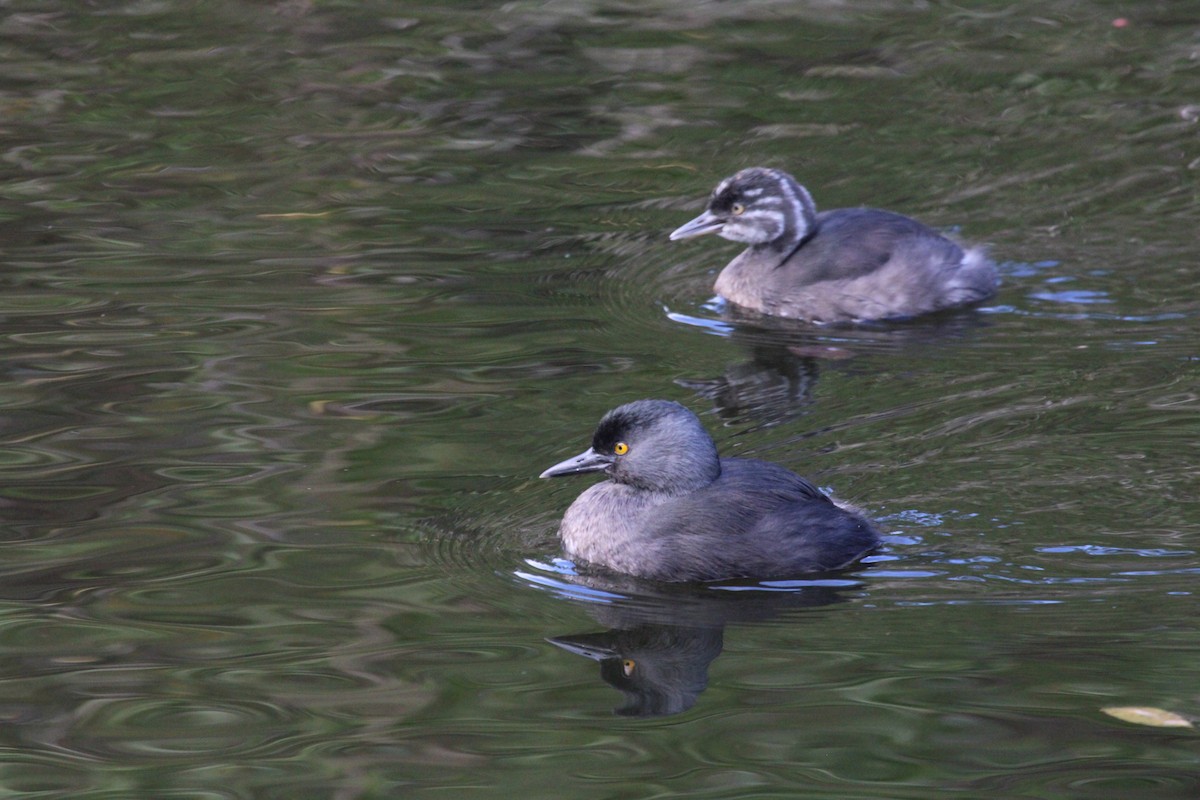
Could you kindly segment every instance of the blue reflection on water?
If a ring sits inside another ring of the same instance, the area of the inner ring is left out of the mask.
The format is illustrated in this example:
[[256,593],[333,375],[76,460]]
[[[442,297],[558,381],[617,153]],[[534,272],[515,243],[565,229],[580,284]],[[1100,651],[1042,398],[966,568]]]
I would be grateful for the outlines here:
[[547,590],[562,598],[591,602],[610,603],[617,600],[626,599],[624,595],[610,592],[569,581],[555,578],[554,574],[573,576],[578,575],[575,565],[567,559],[557,558],[548,563],[528,558],[524,562],[541,572],[535,573],[516,569],[513,574],[520,579],[536,588]]
[[1086,544],[1084,545],[1064,545],[1046,546],[1035,548],[1037,552],[1048,553],[1081,553],[1096,556],[1125,555],[1134,555],[1144,557],[1169,557],[1192,556],[1196,554],[1194,550],[1170,550],[1154,548],[1126,548]]
[[[725,337],[730,336],[736,328],[728,323],[718,319],[699,317],[672,311],[664,305],[663,310],[667,317],[672,321],[699,328],[707,333]],[[719,308],[711,301],[701,307],[707,310],[711,310],[715,313],[720,313]]]

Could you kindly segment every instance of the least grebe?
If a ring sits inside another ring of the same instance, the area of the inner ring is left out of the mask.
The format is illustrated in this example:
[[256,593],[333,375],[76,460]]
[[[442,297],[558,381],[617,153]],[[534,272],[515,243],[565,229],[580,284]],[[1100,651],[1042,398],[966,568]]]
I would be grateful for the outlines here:
[[781,577],[844,568],[875,547],[879,536],[871,523],[854,511],[838,506],[809,481],[780,466],[755,459],[719,457],[716,446],[696,416],[678,403],[662,400],[640,400],[616,408],[602,417],[587,451],[545,470],[543,478],[603,471],[609,479],[584,491],[566,511],[559,530],[567,555],[625,573],[663,581],[704,581],[728,579]]
[[998,282],[995,267],[980,248],[965,249],[917,221],[897,213],[869,208],[838,209],[817,213],[810,193],[787,172],[759,167],[746,169],[722,181],[714,190],[703,214],[670,233],[672,241],[712,233],[750,246],[725,267],[714,284],[718,294],[734,304],[765,314],[822,322],[842,322],[902,318],[980,302],[994,294]]

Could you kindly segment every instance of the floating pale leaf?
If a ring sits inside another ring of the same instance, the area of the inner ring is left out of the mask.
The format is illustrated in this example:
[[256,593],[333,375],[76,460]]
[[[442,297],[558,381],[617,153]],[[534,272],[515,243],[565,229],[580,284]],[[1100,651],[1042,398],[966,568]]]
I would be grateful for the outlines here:
[[263,219],[310,219],[323,218],[328,216],[333,212],[327,211],[322,212],[292,212],[270,213],[263,213],[257,214],[257,217]]
[[1193,727],[1191,721],[1177,714],[1162,709],[1151,707],[1106,707],[1101,709],[1104,713],[1124,721],[1137,724],[1159,727]]

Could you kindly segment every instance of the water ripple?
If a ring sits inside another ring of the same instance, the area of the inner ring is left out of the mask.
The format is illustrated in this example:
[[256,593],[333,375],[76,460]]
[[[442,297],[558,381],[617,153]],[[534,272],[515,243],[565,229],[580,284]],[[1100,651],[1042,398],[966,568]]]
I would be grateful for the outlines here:
[[292,740],[278,738],[277,731],[282,726],[295,726],[302,721],[297,712],[266,703],[247,700],[120,698],[98,698],[81,704],[76,713],[71,732],[64,744],[76,752],[104,759],[151,758],[160,761],[176,758],[219,757],[230,755],[268,757],[287,753],[295,744]]

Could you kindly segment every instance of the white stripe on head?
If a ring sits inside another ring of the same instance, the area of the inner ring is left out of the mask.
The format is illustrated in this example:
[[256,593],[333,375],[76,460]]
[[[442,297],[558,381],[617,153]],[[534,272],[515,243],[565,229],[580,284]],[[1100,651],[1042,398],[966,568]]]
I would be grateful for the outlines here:
[[803,239],[808,233],[811,227],[809,218],[815,214],[815,205],[810,194],[805,187],[797,182],[787,174],[777,170],[772,170],[773,176],[777,179],[781,192],[788,201],[789,207],[795,210],[795,233],[798,239]]
[[756,207],[743,215],[729,220],[718,234],[724,238],[749,244],[762,244],[773,241],[784,232],[787,218],[784,212]]

